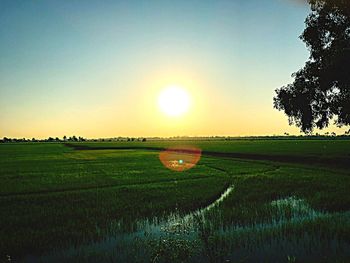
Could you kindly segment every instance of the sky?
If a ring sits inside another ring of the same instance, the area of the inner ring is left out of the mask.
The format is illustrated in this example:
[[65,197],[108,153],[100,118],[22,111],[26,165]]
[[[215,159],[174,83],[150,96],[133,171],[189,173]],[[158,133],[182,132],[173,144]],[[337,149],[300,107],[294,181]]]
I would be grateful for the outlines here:
[[[289,134],[299,134],[299,129],[288,125],[287,117],[273,108],[274,90],[292,81],[291,74],[303,66],[308,57],[308,50],[298,37],[304,29],[304,21],[310,8],[299,1],[288,0],[170,1],[92,1],[64,0],[58,1],[30,0],[26,1],[2,0],[0,4],[0,137],[39,138],[76,135],[91,138],[129,136],[233,136]],[[189,93],[191,104],[188,112],[180,117],[173,118],[165,115],[158,108],[157,99],[162,90],[169,85],[181,86]],[[332,126],[328,131],[343,131]]]

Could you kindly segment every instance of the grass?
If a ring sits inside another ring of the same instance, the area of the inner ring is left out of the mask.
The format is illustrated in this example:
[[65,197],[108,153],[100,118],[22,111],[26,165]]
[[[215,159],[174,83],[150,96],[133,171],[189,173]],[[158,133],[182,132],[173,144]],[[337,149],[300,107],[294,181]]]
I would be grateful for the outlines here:
[[[130,255],[161,262],[178,258],[192,261],[197,257],[204,262],[226,259],[237,259],[239,253],[246,253],[240,247],[243,243],[260,248],[282,235],[289,235],[292,241],[309,232],[311,236],[326,235],[328,239],[350,241],[349,219],[350,197],[350,173],[343,167],[313,165],[264,161],[236,159],[229,156],[204,156],[194,168],[180,173],[166,169],[159,161],[157,149],[164,148],[175,144],[194,145],[206,151],[229,153],[245,153],[282,156],[293,156],[317,158],[322,161],[349,158],[350,152],[349,141],[280,141],[267,140],[259,141],[132,142],[102,143],[83,143],[78,145],[96,149],[76,150],[58,143],[20,143],[0,145],[0,208],[0,253],[0,261],[8,255],[18,260],[29,254],[39,255],[53,249],[57,250],[102,241],[113,232],[114,224],[123,221],[123,228],[131,230],[136,222],[155,217],[162,218],[175,211],[182,215],[210,203],[220,196],[227,186],[233,184],[235,189],[222,203],[205,214],[204,221],[197,222],[202,228],[197,229],[198,236],[192,239],[169,236],[164,241],[151,236],[145,244],[142,239],[121,245]],[[290,206],[283,206],[285,222],[268,230],[257,227],[276,221],[280,212],[272,202],[292,198],[308,205],[310,209],[322,213],[322,217],[308,218],[301,222],[294,222]],[[87,255],[86,251],[78,257],[83,261],[100,258],[101,255]],[[101,259],[112,261],[117,256],[115,251],[110,251]],[[237,229],[222,236],[219,229]],[[237,226],[242,226],[238,236]],[[114,148],[136,148],[122,150]],[[259,246],[254,240],[260,240]],[[316,243],[312,240],[307,245]],[[236,250],[236,256],[231,255]]]
[[7,254],[16,256],[32,251],[45,249],[66,243],[78,242],[82,240],[92,240],[97,238],[96,227],[102,228],[112,220],[133,217],[143,217],[166,212],[178,207],[185,211],[210,202],[224,187],[227,181],[227,176],[224,172],[200,165],[194,169],[181,173],[168,170],[159,163],[157,153],[152,152],[132,151],[113,152],[109,151],[83,151],[75,152],[59,144],[39,145],[41,144],[25,145],[17,144],[15,145],[1,145],[1,151],[10,153],[1,159],[1,179],[2,183],[0,187],[1,221],[0,240],[0,250]]
[[265,160],[286,162],[302,164],[301,163],[308,165],[312,164],[323,167],[329,167],[336,169],[348,170],[350,167],[350,140],[345,139],[329,140],[304,140],[306,139],[276,140],[271,139],[265,140],[246,140],[215,141],[211,140],[183,141],[185,140],[175,141],[119,142],[97,142],[73,143],[69,143],[70,146],[80,149],[138,149],[159,150],[178,145],[183,146],[190,145],[202,149],[203,154],[208,156],[236,158],[258,160]]
[[136,141],[132,142],[92,142],[78,143],[78,145],[84,145],[93,148],[103,147],[108,148],[128,147],[143,148],[147,147],[164,148],[177,145],[191,145],[196,146],[204,151],[244,153],[275,155],[314,156],[320,158],[350,158],[350,140],[345,139],[343,140],[324,140],[304,140],[306,139],[276,140],[271,139],[265,140],[247,140],[240,140],[218,141],[208,140],[188,141],[184,140],[176,141],[152,141],[140,142]]

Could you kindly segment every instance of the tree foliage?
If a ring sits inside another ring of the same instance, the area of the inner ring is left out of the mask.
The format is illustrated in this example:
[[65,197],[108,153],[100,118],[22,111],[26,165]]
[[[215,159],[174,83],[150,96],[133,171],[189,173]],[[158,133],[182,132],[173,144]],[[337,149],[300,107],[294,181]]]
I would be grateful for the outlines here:
[[300,38],[305,42],[310,52],[310,56],[304,67],[292,75],[294,79],[293,83],[282,87],[276,90],[276,95],[274,98],[274,107],[285,112],[289,119],[290,124],[295,124],[305,133],[311,132],[316,127],[321,129],[327,127],[333,118],[337,126],[350,125],[350,0],[309,0],[311,7],[311,12],[305,20],[306,27]]

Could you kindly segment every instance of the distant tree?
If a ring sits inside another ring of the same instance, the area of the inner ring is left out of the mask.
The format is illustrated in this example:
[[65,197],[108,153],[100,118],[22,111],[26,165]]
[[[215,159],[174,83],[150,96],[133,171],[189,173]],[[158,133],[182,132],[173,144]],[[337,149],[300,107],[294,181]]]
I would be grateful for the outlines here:
[[63,141],[67,141],[67,136],[65,134],[63,137]]
[[76,136],[71,136],[68,138],[68,142],[69,141],[73,142],[78,140]]
[[306,27],[300,38],[305,42],[310,52],[310,56],[304,67],[292,75],[295,78],[293,83],[276,90],[276,95],[274,98],[274,107],[285,112],[289,119],[289,123],[300,127],[301,131],[307,133],[311,132],[316,127],[321,129],[327,127],[331,119],[335,119],[335,124],[339,126],[350,125],[350,0],[309,0],[311,7],[311,12],[305,21]]
[[47,141],[52,142],[54,141],[54,138],[50,137],[47,139]]
[[143,137],[142,142],[146,142],[147,140],[148,139],[144,138]]

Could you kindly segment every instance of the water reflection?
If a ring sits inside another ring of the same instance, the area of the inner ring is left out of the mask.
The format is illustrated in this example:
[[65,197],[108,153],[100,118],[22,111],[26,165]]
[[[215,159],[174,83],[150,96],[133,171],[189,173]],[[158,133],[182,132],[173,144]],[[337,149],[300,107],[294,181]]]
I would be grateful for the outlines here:
[[[118,262],[132,261],[145,262],[176,262],[176,258],[190,262],[220,262],[227,261],[258,262],[264,261],[281,262],[294,261],[300,258],[304,261],[315,261],[346,258],[350,257],[350,245],[347,238],[342,235],[342,226],[350,223],[350,212],[332,214],[318,211],[311,208],[305,200],[294,197],[290,197],[273,201],[264,208],[269,211],[270,216],[268,220],[260,221],[245,225],[225,222],[220,214],[221,204],[235,189],[231,186],[214,202],[208,206],[185,215],[181,215],[177,210],[165,217],[156,217],[134,221],[131,228],[129,222],[117,221],[112,224],[107,235],[102,241],[58,251],[58,250],[39,257],[26,257],[27,262],[55,262],[83,260],[89,262],[103,261]],[[329,232],[320,231],[319,225],[329,226]]]

